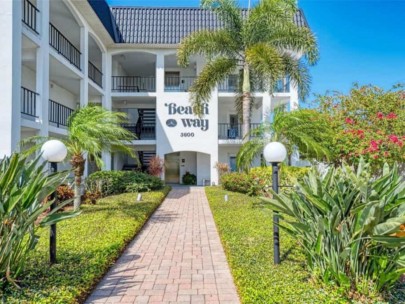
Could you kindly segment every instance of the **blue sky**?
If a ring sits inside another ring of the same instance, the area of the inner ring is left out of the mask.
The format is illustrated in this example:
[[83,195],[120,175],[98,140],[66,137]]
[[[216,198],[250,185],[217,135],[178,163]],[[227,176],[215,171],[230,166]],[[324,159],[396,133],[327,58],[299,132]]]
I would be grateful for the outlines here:
[[[328,91],[336,91],[347,92],[355,81],[361,84],[374,84],[389,89],[392,85],[401,82],[405,84],[405,0],[350,0],[299,0],[299,6],[303,9],[311,28],[317,35],[320,52],[320,60],[316,66],[311,68],[313,80],[311,88],[312,94],[322,94]],[[158,6],[179,6],[184,7],[199,6],[200,0],[150,0],[146,1],[132,0],[106,0],[111,5]],[[249,0],[240,0],[241,5],[247,6]]]

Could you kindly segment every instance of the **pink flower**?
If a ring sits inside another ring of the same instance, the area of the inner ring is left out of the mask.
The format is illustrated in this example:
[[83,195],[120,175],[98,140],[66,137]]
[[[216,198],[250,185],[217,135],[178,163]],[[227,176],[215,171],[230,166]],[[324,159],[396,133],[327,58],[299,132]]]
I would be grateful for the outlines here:
[[395,113],[391,112],[385,117],[388,119],[396,119],[397,117],[397,115]]
[[389,156],[389,152],[387,151],[384,152],[384,157],[388,157]]
[[378,112],[377,114],[377,118],[379,119],[383,119],[384,118],[384,114],[382,112]]
[[350,118],[346,118],[345,121],[347,124],[354,124],[354,120]]
[[373,156],[374,159],[378,159],[379,156],[377,154]]
[[390,141],[394,143],[398,143],[399,141],[398,137],[395,135],[390,135],[388,136]]
[[371,140],[369,150],[370,152],[374,152],[379,150],[379,149],[377,141],[373,140]]

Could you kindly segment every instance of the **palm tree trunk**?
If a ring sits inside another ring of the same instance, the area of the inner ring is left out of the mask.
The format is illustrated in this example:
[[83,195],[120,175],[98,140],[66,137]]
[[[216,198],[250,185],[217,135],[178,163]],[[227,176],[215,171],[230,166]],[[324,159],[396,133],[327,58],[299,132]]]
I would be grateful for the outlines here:
[[243,93],[242,104],[242,131],[243,141],[245,144],[245,142],[249,141],[251,110],[251,97],[250,78],[250,74],[249,67],[247,63],[245,63],[243,71],[243,85],[242,89]]
[[85,160],[82,154],[76,154],[72,156],[71,163],[73,170],[75,178],[74,181],[74,210],[78,210],[80,209],[81,201],[81,186],[82,178],[84,171]]

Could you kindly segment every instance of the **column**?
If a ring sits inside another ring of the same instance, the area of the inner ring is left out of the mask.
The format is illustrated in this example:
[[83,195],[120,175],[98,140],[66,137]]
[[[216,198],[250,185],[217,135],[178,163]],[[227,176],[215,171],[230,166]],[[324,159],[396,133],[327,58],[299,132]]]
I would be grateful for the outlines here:
[[298,90],[297,86],[292,84],[290,81],[290,111],[292,111],[298,109],[299,105]]
[[0,91],[2,95],[0,99],[0,128],[1,132],[0,151],[0,159],[5,155],[9,155],[17,149],[21,134],[20,128],[21,114],[21,56],[22,8],[22,1],[2,0],[0,7],[0,65]]
[[40,45],[37,51],[36,82],[36,90],[38,94],[38,112],[39,110],[38,116],[40,120],[41,127],[39,132],[40,136],[48,136],[49,132],[49,101],[50,97],[49,93],[50,83],[50,78],[49,73],[50,69],[49,44],[49,16],[50,12],[49,5],[49,0],[42,1],[38,1],[38,8],[40,11],[40,32],[41,34]]
[[80,107],[86,106],[88,103],[88,51],[89,53],[88,44],[88,36],[89,36],[87,27],[83,26],[80,30],[80,44],[81,58],[82,62],[81,64],[83,75],[83,77],[80,82]]
[[156,89],[157,95],[165,93],[164,92],[164,75],[165,71],[164,60],[164,54],[162,53],[158,53],[156,56]]
[[270,95],[271,94],[264,94],[262,100],[262,122],[268,121],[271,115],[271,103],[272,99]]

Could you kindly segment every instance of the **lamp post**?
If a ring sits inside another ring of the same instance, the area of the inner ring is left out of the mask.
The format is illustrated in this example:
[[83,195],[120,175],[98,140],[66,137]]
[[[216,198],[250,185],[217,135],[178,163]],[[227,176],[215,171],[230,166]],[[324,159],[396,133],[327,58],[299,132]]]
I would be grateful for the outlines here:
[[[57,163],[62,162],[66,157],[67,153],[67,149],[65,145],[61,141],[57,140],[49,140],[43,144],[41,150],[42,156],[46,161],[50,162],[51,168],[51,172],[57,172]],[[50,254],[50,263],[52,264],[56,263],[56,224],[52,224],[50,228],[50,246],[49,250]],[[50,207],[51,211],[56,208],[56,194],[55,191],[52,195],[53,202]]]
[[[278,164],[284,161],[287,155],[286,149],[284,145],[278,142],[271,142],[265,146],[263,151],[263,155],[266,161],[271,163],[272,167],[272,188],[275,193],[278,193],[278,187],[279,189],[278,180]],[[278,227],[279,220],[279,216],[277,211],[273,211],[273,231],[274,253],[274,264],[280,264],[280,253],[279,230],[279,225]]]

